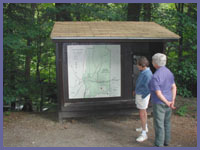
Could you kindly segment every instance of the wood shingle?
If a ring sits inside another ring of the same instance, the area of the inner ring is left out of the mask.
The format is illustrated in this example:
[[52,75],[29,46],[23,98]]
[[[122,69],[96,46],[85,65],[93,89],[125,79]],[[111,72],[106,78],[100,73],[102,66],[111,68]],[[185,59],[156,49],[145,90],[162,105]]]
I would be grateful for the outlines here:
[[156,39],[173,40],[177,40],[181,37],[180,36],[172,32],[164,27],[159,25],[159,24],[152,22],[145,22],[123,21],[95,21],[85,22],[71,21],[67,21],[65,22],[55,22],[51,35],[52,40],[53,39]]

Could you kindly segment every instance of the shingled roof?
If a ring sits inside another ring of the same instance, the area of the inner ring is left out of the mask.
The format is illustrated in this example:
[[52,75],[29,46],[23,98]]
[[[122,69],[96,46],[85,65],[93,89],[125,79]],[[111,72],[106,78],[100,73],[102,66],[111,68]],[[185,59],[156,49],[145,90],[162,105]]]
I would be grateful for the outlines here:
[[145,22],[123,21],[91,21],[89,22],[67,21],[65,22],[55,22],[51,35],[51,39],[104,39],[152,39],[177,40],[181,37],[162,26],[153,22]]

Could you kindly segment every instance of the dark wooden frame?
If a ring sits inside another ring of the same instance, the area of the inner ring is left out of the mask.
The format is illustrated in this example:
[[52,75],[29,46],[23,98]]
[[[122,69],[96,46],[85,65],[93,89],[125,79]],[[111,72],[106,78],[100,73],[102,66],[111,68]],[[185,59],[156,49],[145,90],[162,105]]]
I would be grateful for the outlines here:
[[[58,94],[59,110],[61,111],[65,111],[65,104],[67,103],[84,102],[91,102],[105,101],[124,100],[128,100],[133,98],[132,93],[133,88],[132,77],[132,71],[133,73],[132,64],[132,56],[135,55],[146,56],[149,60],[151,63],[151,59],[152,55],[158,52],[162,52],[165,50],[165,46],[166,40],[54,40],[55,43],[56,41],[56,62],[57,84]],[[121,45],[121,97],[92,98],[82,99],[71,99],[73,100],[68,99],[68,83],[67,78],[68,80],[67,73],[67,55],[66,51],[67,45],[94,45],[109,44],[116,44]],[[153,72],[155,70],[154,69],[151,64],[150,66]]]
[[[65,88],[62,90],[66,91],[64,93],[64,100],[67,102],[82,102],[87,101],[85,102],[91,101],[108,100],[108,99],[111,100],[121,100],[121,97],[123,96],[117,97],[106,97],[96,98],[92,98],[76,99],[72,99],[74,100],[67,98],[69,97],[68,92],[68,70],[67,65],[68,67],[67,58],[67,48],[65,48],[69,45],[118,45],[122,46],[120,44],[114,43],[77,43],[79,44],[75,43],[63,43],[63,55],[64,63],[66,66],[64,70],[63,71],[64,75],[63,73],[63,82],[65,83],[63,88]],[[122,70],[121,71],[121,79],[122,77]],[[120,49],[121,54],[122,56],[122,51]],[[122,57],[121,58],[121,63],[122,61]],[[121,81],[121,85],[123,84]],[[122,95],[122,90],[121,93]],[[122,69],[122,67],[120,68]]]

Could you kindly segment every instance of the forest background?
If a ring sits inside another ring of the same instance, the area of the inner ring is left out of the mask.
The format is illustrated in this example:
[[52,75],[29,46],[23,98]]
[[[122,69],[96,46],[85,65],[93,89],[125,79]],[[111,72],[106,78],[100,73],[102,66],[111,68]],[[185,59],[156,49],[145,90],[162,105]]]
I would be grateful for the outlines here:
[[4,105],[7,105],[16,107],[16,103],[24,104],[23,110],[28,110],[41,111],[45,108],[57,104],[56,85],[55,43],[53,43],[49,37],[55,21],[139,21],[153,21],[180,35],[181,39],[177,42],[167,43],[165,52],[168,57],[168,61],[167,66],[171,69],[175,76],[175,81],[178,88],[178,95],[185,97],[197,97],[197,3],[110,3],[20,3],[4,3],[3,6],[3,99]]

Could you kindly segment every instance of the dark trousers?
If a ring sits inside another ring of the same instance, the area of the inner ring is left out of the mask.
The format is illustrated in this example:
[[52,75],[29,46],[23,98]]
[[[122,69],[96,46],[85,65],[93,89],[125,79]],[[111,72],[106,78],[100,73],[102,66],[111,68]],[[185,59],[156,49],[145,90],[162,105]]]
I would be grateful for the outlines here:
[[155,146],[157,146],[161,147],[165,144],[169,144],[171,137],[171,116],[172,110],[167,105],[163,104],[153,104],[153,114],[154,122],[155,138]]

